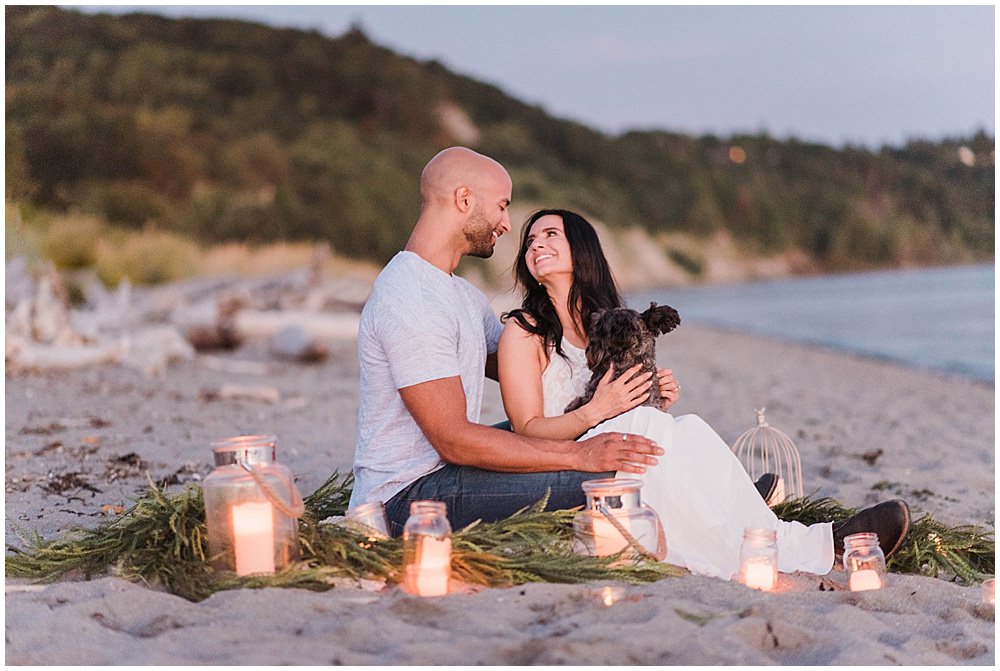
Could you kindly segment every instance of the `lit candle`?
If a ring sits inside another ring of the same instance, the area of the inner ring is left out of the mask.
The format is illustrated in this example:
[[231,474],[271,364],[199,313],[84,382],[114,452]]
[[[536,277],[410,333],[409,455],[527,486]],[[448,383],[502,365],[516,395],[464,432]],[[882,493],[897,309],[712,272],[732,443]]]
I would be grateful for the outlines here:
[[881,579],[877,571],[872,569],[862,569],[851,573],[849,580],[849,586],[851,591],[863,591],[879,589],[883,586]]
[[275,573],[273,507],[268,501],[260,503],[246,503],[233,506],[232,517],[236,573],[241,576],[256,573]]
[[620,587],[605,586],[600,592],[600,597],[603,604],[608,607],[612,606],[624,596],[624,589]]
[[420,539],[417,555],[416,566],[410,569],[415,572],[415,593],[420,596],[440,596],[448,593],[448,584],[450,575],[451,553],[451,539],[447,537],[441,539],[423,535]]
[[[593,529],[595,556],[608,556],[613,555],[630,547],[628,542],[616,526],[601,514],[597,513],[593,518]],[[641,547],[654,554],[658,544],[657,536],[659,529],[642,525],[638,531],[633,528],[628,518],[615,516],[615,521],[621,524],[622,528],[632,535]]]
[[744,583],[747,587],[763,591],[771,591],[776,583],[776,571],[772,562],[766,559],[752,559],[747,561],[744,567]]
[[[593,527],[595,554],[599,557],[613,555],[625,549],[629,544],[616,527],[608,520],[599,514],[593,517]],[[627,519],[616,519],[627,531],[631,532]]]

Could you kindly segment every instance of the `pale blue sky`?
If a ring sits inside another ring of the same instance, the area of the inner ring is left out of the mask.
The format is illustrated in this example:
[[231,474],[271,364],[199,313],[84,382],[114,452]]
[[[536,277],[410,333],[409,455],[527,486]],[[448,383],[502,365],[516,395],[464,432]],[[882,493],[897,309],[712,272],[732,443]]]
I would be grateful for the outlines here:
[[[454,70],[494,84],[521,100],[544,107],[549,113],[613,133],[636,128],[655,128],[693,134],[767,131],[780,139],[791,136],[830,144],[897,145],[910,138],[937,139],[995,128],[995,23],[993,6],[936,7],[930,6],[545,6],[146,6],[141,9],[169,16],[224,16],[316,30],[334,37],[356,21],[373,41],[422,60],[435,58]],[[128,11],[136,6],[89,6],[87,10]]]

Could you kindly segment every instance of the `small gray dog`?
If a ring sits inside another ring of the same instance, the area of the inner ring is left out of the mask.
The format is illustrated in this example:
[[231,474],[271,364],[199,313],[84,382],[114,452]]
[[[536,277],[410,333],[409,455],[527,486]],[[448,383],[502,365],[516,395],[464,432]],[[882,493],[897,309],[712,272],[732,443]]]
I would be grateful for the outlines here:
[[674,330],[680,323],[680,317],[676,310],[669,306],[658,306],[655,302],[650,304],[650,308],[641,314],[633,309],[621,307],[595,312],[592,316],[588,336],[589,341],[586,350],[587,364],[593,374],[583,394],[566,406],[565,412],[570,412],[588,403],[592,398],[600,381],[613,363],[617,375],[638,364],[644,367],[637,374],[647,371],[652,372],[652,384],[648,398],[643,404],[664,410],[663,400],[659,390],[655,354],[655,340],[657,336]]

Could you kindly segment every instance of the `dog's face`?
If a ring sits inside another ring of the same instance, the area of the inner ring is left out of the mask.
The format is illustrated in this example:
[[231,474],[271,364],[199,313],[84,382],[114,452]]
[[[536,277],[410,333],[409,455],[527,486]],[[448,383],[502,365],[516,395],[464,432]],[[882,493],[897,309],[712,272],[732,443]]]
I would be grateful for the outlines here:
[[633,309],[622,307],[599,311],[593,314],[588,334],[589,340],[587,351],[588,368],[595,371],[601,363],[610,358],[620,362],[624,353],[631,353],[640,358],[647,348],[652,348],[657,335],[671,331],[680,323],[679,315],[673,308],[652,303],[649,309],[641,314]]

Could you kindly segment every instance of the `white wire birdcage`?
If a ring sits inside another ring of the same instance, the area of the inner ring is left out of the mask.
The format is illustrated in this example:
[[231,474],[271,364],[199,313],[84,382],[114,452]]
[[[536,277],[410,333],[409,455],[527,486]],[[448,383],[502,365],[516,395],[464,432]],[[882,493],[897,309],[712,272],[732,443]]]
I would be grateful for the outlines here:
[[789,497],[798,498],[803,496],[803,488],[801,462],[798,450],[789,437],[781,431],[769,425],[765,418],[765,408],[755,409],[756,425],[742,434],[732,445],[732,450],[754,482],[765,473],[775,473],[779,478],[773,493],[767,500],[769,506],[776,505]]

